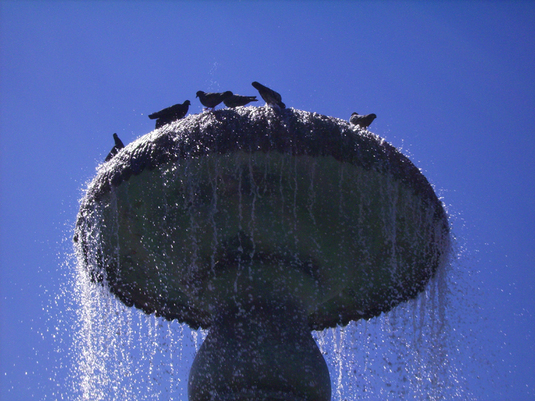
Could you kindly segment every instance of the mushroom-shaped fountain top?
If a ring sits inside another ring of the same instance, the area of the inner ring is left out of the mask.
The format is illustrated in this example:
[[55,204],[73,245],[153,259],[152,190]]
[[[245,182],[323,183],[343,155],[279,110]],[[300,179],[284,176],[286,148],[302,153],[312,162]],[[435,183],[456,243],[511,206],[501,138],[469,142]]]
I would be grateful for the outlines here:
[[100,168],[82,201],[75,234],[80,256],[95,281],[104,282],[123,303],[169,319],[176,319],[195,328],[208,328],[231,311],[272,309],[272,303],[289,304],[301,311],[305,327],[318,330],[378,315],[417,295],[446,260],[449,248],[449,228],[446,214],[432,187],[410,160],[381,138],[339,119],[293,109],[276,112],[268,107],[246,107],[192,115],[150,133],[127,146]]

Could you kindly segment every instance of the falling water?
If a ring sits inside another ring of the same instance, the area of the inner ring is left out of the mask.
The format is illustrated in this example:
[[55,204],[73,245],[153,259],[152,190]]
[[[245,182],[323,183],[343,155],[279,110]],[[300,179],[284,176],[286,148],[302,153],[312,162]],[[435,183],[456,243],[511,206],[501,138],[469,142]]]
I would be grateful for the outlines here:
[[79,316],[74,353],[77,357],[77,368],[74,374],[72,393],[77,395],[77,400],[150,400],[155,399],[186,400],[187,369],[204,336],[202,330],[194,331],[175,321],[167,321],[125,306],[110,295],[108,291],[90,281],[85,271],[79,271],[76,292],[80,303]]
[[[318,215],[312,212],[321,201],[319,193],[329,190],[343,219],[348,212],[348,219],[363,220],[374,199],[365,199],[360,202],[360,209],[345,212],[347,205],[360,196],[347,187],[357,180],[368,181],[377,195],[388,199],[384,220],[385,252],[391,260],[391,275],[397,274],[396,237],[395,216],[399,205],[410,211],[411,202],[399,188],[399,181],[390,177],[370,178],[365,170],[355,172],[342,165],[328,181],[322,181],[315,171],[325,166],[305,159],[304,165],[296,163],[292,156],[245,156],[242,166],[225,165],[225,158],[210,158],[174,163],[162,172],[154,171],[146,181],[154,184],[153,189],[173,186],[173,191],[181,193],[184,205],[178,205],[175,199],[162,202],[165,206],[143,224],[157,225],[160,220],[178,218],[169,211],[178,206],[191,211],[191,218],[181,226],[190,234],[179,237],[164,231],[158,239],[151,238],[144,246],[149,259],[158,261],[155,281],[164,284],[169,281],[181,281],[173,265],[159,259],[162,254],[183,257],[179,262],[187,266],[196,266],[201,236],[207,237],[206,231],[211,231],[212,268],[220,245],[225,239],[215,217],[218,212],[236,207],[238,229],[255,238],[259,231],[260,219],[266,225],[273,224],[258,212],[264,201],[262,196],[273,190],[281,195],[272,210],[280,210],[281,216],[270,216],[272,221],[291,221],[286,234],[288,241],[297,243],[298,220],[310,219],[313,228]],[[376,317],[350,322],[347,326],[315,331],[313,335],[329,367],[333,400],[461,399],[467,395],[462,389],[462,379],[451,362],[456,351],[450,336],[448,269],[443,266],[416,298]],[[88,263],[79,255],[76,292],[79,303],[79,321],[76,340],[77,369],[75,374],[73,391],[79,400],[149,400],[154,399],[187,400],[188,373],[195,355],[207,333],[203,330],[193,330],[184,324],[149,315],[121,303],[103,286],[94,284],[95,271],[89,272],[86,263],[99,264],[102,243],[99,231],[94,230]],[[91,216],[96,227],[102,215],[112,216],[111,221],[118,225],[118,215],[126,213],[124,203],[130,193],[112,190],[106,207],[92,209]],[[235,200],[225,203],[215,182],[226,180],[237,187]],[[194,218],[199,195],[207,208],[208,216],[202,224]],[[211,187],[200,188],[197,171],[209,171]],[[309,233],[317,247],[316,258],[331,261],[317,243],[319,234],[313,231]],[[242,186],[248,186],[247,192],[254,197],[250,203],[242,199]],[[207,163],[206,167],[190,169],[190,164]],[[346,243],[340,253],[350,253],[351,245]],[[298,198],[304,199],[304,210],[296,206]],[[199,229],[200,224],[212,225],[211,230]],[[288,182],[282,183],[287,171],[291,172]],[[187,242],[190,252],[180,253]],[[165,198],[165,194],[152,193],[153,197]],[[117,203],[120,196],[123,210],[119,211]],[[117,238],[120,232],[116,226],[112,231]],[[422,218],[416,213],[405,218]],[[255,165],[264,166],[255,172]],[[365,253],[358,256],[365,261]]]
[[[416,299],[397,307],[389,313],[367,320],[352,322],[347,326],[317,331],[313,334],[328,364],[331,377],[333,401],[354,400],[431,400],[468,399],[459,367],[455,363],[455,339],[448,338],[452,334],[447,311],[447,278],[441,274],[430,282],[428,288]],[[186,325],[145,314],[136,309],[126,307],[103,288],[92,283],[83,269],[79,268],[77,290],[79,302],[79,325],[77,329],[75,355],[78,355],[72,393],[77,395],[76,400],[187,400],[187,387],[188,373],[195,354],[206,335],[204,330],[192,330]]]

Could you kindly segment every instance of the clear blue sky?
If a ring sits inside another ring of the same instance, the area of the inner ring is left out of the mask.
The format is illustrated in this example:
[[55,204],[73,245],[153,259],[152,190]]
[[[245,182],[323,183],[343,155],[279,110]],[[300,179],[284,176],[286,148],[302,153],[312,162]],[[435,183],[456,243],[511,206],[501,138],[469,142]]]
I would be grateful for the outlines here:
[[70,357],[68,327],[72,314],[67,309],[72,265],[65,264],[81,191],[113,144],[111,133],[117,132],[125,143],[153,130],[154,124],[146,115],[189,98],[191,114],[202,111],[195,92],[231,90],[242,95],[256,95],[250,84],[254,79],[280,92],[287,106],[347,119],[353,111],[378,114],[370,129],[404,151],[419,166],[448,206],[461,258],[458,264],[465,273],[465,292],[455,296],[469,298],[477,308],[469,312],[466,343],[481,348],[483,364],[462,365],[469,387],[484,389],[477,400],[535,400],[535,2],[479,2],[459,1],[421,2],[279,1],[269,2],[77,1],[4,1],[0,1],[0,392],[1,400],[55,399],[54,393],[69,399],[66,381]]

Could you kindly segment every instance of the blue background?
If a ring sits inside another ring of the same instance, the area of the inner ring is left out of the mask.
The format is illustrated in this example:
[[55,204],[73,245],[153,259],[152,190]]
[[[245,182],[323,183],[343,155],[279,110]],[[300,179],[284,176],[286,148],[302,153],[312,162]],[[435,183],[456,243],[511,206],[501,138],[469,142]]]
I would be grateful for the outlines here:
[[155,128],[147,114],[191,99],[190,113],[202,112],[195,91],[231,91],[245,95],[257,95],[250,84],[254,79],[280,92],[287,106],[346,119],[354,112],[378,114],[370,129],[404,151],[425,174],[447,206],[455,237],[459,268],[468,290],[455,296],[468,298],[474,307],[462,328],[468,345],[478,346],[483,361],[460,365],[469,387],[480,388],[479,400],[535,400],[535,234],[535,2],[421,2],[279,1],[261,2],[83,1],[0,1],[0,335],[0,399],[7,400],[70,398],[65,381],[71,366],[72,287],[71,236],[82,190],[112,146],[115,131],[125,144]]

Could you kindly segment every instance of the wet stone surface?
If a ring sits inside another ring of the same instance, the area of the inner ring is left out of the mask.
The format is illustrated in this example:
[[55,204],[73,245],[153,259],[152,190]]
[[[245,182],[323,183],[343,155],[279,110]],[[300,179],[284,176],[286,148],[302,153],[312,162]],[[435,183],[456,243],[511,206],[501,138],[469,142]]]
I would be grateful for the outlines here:
[[193,327],[210,328],[219,305],[232,302],[238,305],[256,298],[289,298],[303,305],[310,329],[321,329],[375,316],[418,294],[438,269],[447,262],[449,249],[449,228],[446,214],[428,181],[406,157],[378,136],[350,125],[347,121],[293,109],[276,112],[268,107],[246,107],[192,115],[147,134],[124,148],[110,161],[102,165],[83,199],[76,226],[75,241],[81,259],[95,281],[105,283],[114,294],[126,304],[169,319],[176,319]]

